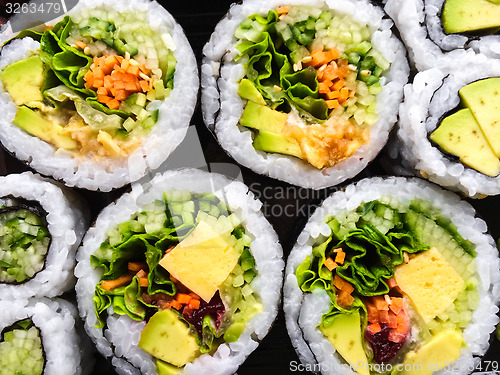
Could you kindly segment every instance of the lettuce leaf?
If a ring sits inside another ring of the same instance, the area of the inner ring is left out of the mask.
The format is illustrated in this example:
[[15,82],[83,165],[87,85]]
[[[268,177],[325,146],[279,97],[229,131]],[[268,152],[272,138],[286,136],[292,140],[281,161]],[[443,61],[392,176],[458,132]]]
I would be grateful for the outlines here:
[[107,114],[102,111],[93,108],[83,97],[64,85],[60,85],[44,91],[44,96],[57,107],[69,100],[73,102],[77,111],[86,123],[95,130],[104,130],[108,131],[121,129],[124,121],[123,118],[115,114]]
[[59,22],[51,29],[45,30],[40,40],[41,48],[40,57],[44,63],[48,65],[62,83],[71,89],[80,92],[86,96],[97,97],[97,95],[93,90],[85,88],[84,76],[93,62],[92,58],[86,55],[81,51],[65,43],[68,34],[73,22],[69,16],[65,16],[63,20]]
[[[414,253],[426,250],[430,247],[419,242],[413,233],[408,230],[399,216],[395,214],[393,222],[394,226],[383,235],[376,227],[363,220],[363,216],[380,208],[379,202],[370,202],[361,206],[357,211],[362,215],[352,230],[348,230],[335,219],[329,218],[325,220],[333,230],[331,236],[321,243],[313,248],[311,256],[307,257],[296,269],[297,282],[302,291],[310,292],[316,289],[324,289],[330,296],[332,303],[330,311],[322,316],[322,321],[327,327],[329,319],[340,313],[360,308],[366,309],[361,299],[364,296],[382,295],[390,292],[386,280],[394,276],[395,267],[403,263],[403,252]],[[333,284],[334,272],[350,283],[356,288],[353,296],[355,300],[351,306],[341,308],[336,302],[335,288]],[[324,265],[325,259],[334,254],[332,250],[341,247],[347,255],[343,265],[339,266],[332,272]]]
[[[266,18],[256,14],[251,16],[239,26],[234,34],[243,41],[236,46],[241,55],[235,58],[236,62],[244,56],[249,58],[246,64],[246,77],[252,81],[264,98],[272,102],[274,107],[280,106],[286,102],[288,110],[292,106],[307,113],[306,117],[313,117],[312,121],[319,122],[327,118],[328,110],[325,100],[319,98],[317,74],[315,68],[308,68],[295,72],[293,71],[290,50],[280,35],[276,30],[277,14],[274,10],[269,12]],[[275,89],[275,86],[282,87],[281,91]]]

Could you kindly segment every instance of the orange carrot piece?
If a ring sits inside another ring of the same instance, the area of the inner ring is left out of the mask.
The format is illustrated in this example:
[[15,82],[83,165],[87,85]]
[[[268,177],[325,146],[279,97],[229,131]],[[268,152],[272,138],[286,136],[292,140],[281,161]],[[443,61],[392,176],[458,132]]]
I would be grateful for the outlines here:
[[189,309],[193,309],[194,310],[199,309],[200,305],[200,300],[194,299],[194,298],[190,300],[188,306]]
[[388,327],[392,329],[394,329],[398,327],[397,316],[391,311],[389,311],[388,314]]
[[101,87],[97,90],[97,94],[100,95],[108,95],[108,91],[107,88],[103,87]]
[[367,300],[365,300],[365,305],[367,309],[367,320],[374,323],[379,322],[379,311],[375,306],[375,305]]
[[345,87],[340,90],[339,102],[342,102],[346,100],[349,96],[349,90]]
[[337,274],[335,274],[333,282],[333,285],[337,288],[341,290],[344,289],[344,285],[345,283],[344,279],[343,279]]
[[329,92],[330,92],[330,90],[328,82],[319,82],[318,87],[318,89],[319,93],[326,94]]
[[178,293],[176,296],[176,301],[182,304],[188,304],[192,298],[189,294],[182,293]]
[[325,52],[326,56],[329,62],[330,61],[335,60],[339,58],[340,56],[340,54],[338,50],[339,49],[333,48]]
[[327,98],[331,100],[336,99],[340,96],[340,92],[338,91],[331,91],[326,94]]
[[140,83],[141,89],[143,92],[147,92],[151,90],[151,87],[148,81],[144,80],[141,80]]
[[94,77],[97,79],[103,79],[104,77],[104,73],[100,67],[96,67],[93,69]]
[[126,90],[122,90],[118,89],[114,95],[116,100],[120,101],[124,101],[129,96]]
[[170,303],[171,307],[177,310],[180,310],[182,308],[182,304],[181,304],[177,301],[175,300],[174,300],[170,301]]
[[131,274],[127,274],[113,280],[106,280],[102,281],[100,286],[102,290],[110,291],[117,288],[128,284],[132,281],[133,277],[133,275]]
[[109,96],[105,95],[98,95],[97,100],[98,102],[106,104],[113,100],[113,98]]
[[324,264],[327,268],[329,271],[333,271],[338,265],[332,260],[333,259],[329,257],[325,260]]
[[112,76],[108,75],[107,74],[104,78],[104,86],[106,89],[110,89],[113,88],[113,83]]
[[[125,84],[125,89],[132,92],[136,92],[141,91],[140,86],[139,84],[135,82],[132,81]],[[139,89],[138,90],[138,85],[139,85]]]
[[338,303],[340,307],[344,307],[352,305],[352,304],[354,301],[354,297],[350,294],[342,290],[337,297],[337,303]]
[[95,79],[93,82],[93,87],[97,89],[104,86],[104,82],[103,79]]
[[389,307],[383,296],[378,295],[380,296],[374,296],[373,295],[372,300],[375,306],[378,310],[387,311],[389,310]]
[[334,82],[332,87],[332,91],[340,91],[345,85],[345,81],[341,78],[340,78]]
[[327,107],[330,109],[334,109],[340,107],[340,104],[337,99],[332,99],[334,100],[326,100]]
[[379,312],[380,322],[383,323],[388,323],[389,321],[389,314],[387,310],[380,310]]
[[112,100],[107,103],[107,106],[111,109],[119,109],[120,105],[120,102],[118,100],[114,99]]
[[127,73],[131,74],[135,76],[138,76],[140,71],[138,66],[136,65],[128,65],[130,66],[126,69]]
[[125,70],[126,71],[130,65],[130,60],[128,59],[124,59],[121,63],[121,68]]
[[193,292],[190,292],[189,295],[194,299],[200,300],[200,296]]
[[381,327],[379,323],[372,323],[367,326],[367,331],[371,334],[375,334],[381,331]]
[[141,269],[137,272],[136,276],[138,277],[139,281],[139,286],[142,287],[148,287],[149,283],[148,280],[148,276],[146,272],[142,269]]
[[310,64],[315,67],[316,67],[320,66],[329,62],[325,53],[322,49],[316,49],[311,52],[311,55],[312,59]]
[[343,264],[345,259],[346,253],[342,251],[341,251],[337,253],[335,260],[335,262],[341,265]]
[[118,80],[114,82],[114,88],[118,90],[124,90],[126,86],[124,81],[120,80]]
[[387,280],[386,279],[387,284],[389,287],[389,289],[392,289],[398,286],[396,281],[394,277],[391,278]]
[[278,15],[287,14],[289,11],[289,7],[287,6],[280,6],[276,8],[276,13],[277,11]]
[[392,297],[391,300],[391,305],[389,305],[390,310],[394,312],[397,316],[400,313],[403,308],[403,302],[402,298]]
[[87,47],[87,44],[82,41],[78,40],[76,42],[75,40],[75,45],[79,48],[83,50],[84,49]]

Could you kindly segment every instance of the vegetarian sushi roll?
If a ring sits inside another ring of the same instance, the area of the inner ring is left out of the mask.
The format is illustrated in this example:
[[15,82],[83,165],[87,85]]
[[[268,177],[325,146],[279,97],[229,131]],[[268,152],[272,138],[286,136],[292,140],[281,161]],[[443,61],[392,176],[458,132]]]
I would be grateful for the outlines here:
[[414,62],[418,70],[430,69],[438,64],[441,57],[451,51],[459,49],[470,49],[496,58],[500,58],[500,3],[495,0],[387,0],[385,7],[386,12],[392,17],[409,51],[410,57]]
[[78,197],[74,194],[30,172],[15,174],[0,177],[0,299],[10,301],[21,298],[58,296],[73,287],[75,280],[73,274],[76,252],[87,226],[87,213]]
[[259,173],[297,185],[317,189],[338,184],[360,172],[379,152],[387,140],[388,134],[397,118],[397,107],[401,100],[403,85],[407,82],[409,70],[403,45],[391,32],[392,23],[379,7],[363,0],[313,1],[292,1],[287,2],[271,1],[248,1],[232,6],[226,17],[220,21],[203,51],[202,80],[202,109],[206,125],[213,130],[221,146],[239,163]]
[[277,236],[259,210],[261,205],[242,183],[230,181],[219,175],[186,169],[159,174],[146,186],[134,186],[133,190],[102,211],[93,227],[89,230],[77,255],[76,275],[78,279],[76,289],[80,313],[85,322],[85,327],[101,354],[109,359],[119,374],[233,374],[268,332],[277,314],[284,264]]
[[21,374],[26,375],[80,375],[90,374],[93,363],[91,345],[83,329],[78,330],[79,323],[77,309],[70,303],[61,299],[34,298],[28,303],[22,300],[6,302],[0,299],[0,308],[2,312],[0,316],[0,374],[5,375]]
[[500,113],[500,101],[498,93],[500,92],[500,61],[480,55],[469,55],[465,53],[458,63],[453,59],[444,59],[441,69],[435,68],[418,73],[412,84],[405,87],[405,99],[400,108],[400,117],[398,133],[399,149],[403,164],[428,179],[443,186],[460,191],[471,197],[481,197],[485,195],[495,195],[500,193],[500,151],[499,147],[500,135],[495,127]]
[[68,185],[94,190],[108,191],[141,178],[149,171],[159,167],[185,136],[196,102],[199,82],[195,57],[182,29],[168,12],[156,2],[147,0],[127,1],[82,0],[59,22],[54,22],[42,32],[24,31],[3,47],[0,59],[0,107],[5,114],[0,121],[0,141],[7,150],[39,172],[63,181]]
[[422,180],[393,177],[385,179],[377,177],[363,180],[335,193],[325,201],[311,217],[288,258],[284,289],[284,307],[288,332],[301,361],[310,369],[325,374],[357,374],[365,375],[381,373],[402,374],[467,374],[474,370],[479,357],[487,351],[490,336],[499,320],[500,276],[498,251],[484,221],[476,217],[474,208],[454,194]]

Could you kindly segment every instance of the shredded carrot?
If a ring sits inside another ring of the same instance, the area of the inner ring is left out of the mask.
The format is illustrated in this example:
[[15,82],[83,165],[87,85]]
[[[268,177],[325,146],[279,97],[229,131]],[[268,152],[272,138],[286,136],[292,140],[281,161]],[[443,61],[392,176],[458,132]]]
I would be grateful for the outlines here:
[[337,267],[338,267],[337,263],[336,263],[332,260],[333,259],[329,257],[325,260],[324,265],[329,269],[327,270],[332,271]]
[[[153,81],[151,77],[151,70],[133,60],[129,57],[125,57],[110,55],[105,55],[101,57],[95,56],[93,63],[84,77],[86,88],[96,90],[98,94],[97,101],[106,105],[112,109],[119,109],[121,103],[134,93],[147,93],[153,89]],[[102,88],[107,89],[106,93]],[[112,99],[107,99],[109,95]]]
[[119,287],[129,284],[132,280],[134,275],[130,274],[127,274],[113,280],[106,280],[102,281],[100,286],[102,290],[110,291]]
[[318,91],[325,98],[328,109],[335,109],[340,107],[349,98],[355,96],[355,90],[349,90],[346,86],[345,79],[351,71],[347,59],[340,58],[339,50],[335,48],[328,50],[324,50],[320,48],[310,52],[310,56],[308,56],[301,61],[306,66],[313,66],[317,70],[318,87]]

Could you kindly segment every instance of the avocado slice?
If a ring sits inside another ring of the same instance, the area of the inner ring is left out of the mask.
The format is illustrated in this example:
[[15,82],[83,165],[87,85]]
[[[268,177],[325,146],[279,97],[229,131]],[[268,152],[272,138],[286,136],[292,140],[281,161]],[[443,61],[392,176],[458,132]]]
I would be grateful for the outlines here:
[[500,157],[500,78],[488,78],[468,84],[460,89],[459,93],[463,101],[471,111],[482,130],[491,147],[497,156]]
[[243,126],[259,130],[263,130],[274,133],[281,134],[288,118],[288,114],[274,110],[264,105],[249,100],[240,120],[240,124]]
[[177,367],[165,362],[160,360],[156,360],[157,370],[157,374],[160,375],[178,375],[181,369]]
[[170,310],[161,310],[153,315],[143,330],[138,345],[139,347],[156,358],[178,367],[181,367],[190,362],[197,356],[199,347],[194,336],[190,334],[190,328],[178,318],[176,314]]
[[[459,358],[463,342],[463,336],[461,332],[453,330],[445,330],[440,332],[429,341],[415,351],[410,352],[406,355],[404,363],[402,366],[403,370],[399,375],[411,375],[415,374],[422,375],[430,375],[450,364]],[[405,369],[412,369],[406,372]]]
[[70,150],[77,149],[77,143],[69,134],[65,134],[63,127],[48,120],[43,117],[37,112],[25,106],[20,106],[17,111],[13,123],[27,132],[59,148]]
[[42,102],[43,98],[41,88],[44,82],[45,76],[45,67],[38,55],[35,55],[13,63],[5,67],[5,68],[1,73],[0,77],[5,89],[10,95],[15,104],[19,106],[24,105],[32,106],[31,102]]
[[478,123],[476,121],[470,109],[465,108],[443,119],[438,128],[430,135],[430,139],[437,144],[445,151],[459,157],[461,162],[474,169],[489,176],[494,177],[500,173],[500,161],[493,151]]
[[320,325],[319,329],[344,359],[359,375],[369,375],[368,362],[366,354],[363,348],[363,344],[361,328],[361,317],[358,309],[353,313],[339,314],[335,316],[332,324],[328,327]]
[[249,100],[262,105],[267,105],[262,95],[251,81],[247,79],[242,79],[237,92],[240,97],[244,99]]
[[253,145],[255,149],[268,152],[284,154],[294,156],[298,158],[303,159],[304,157],[301,149],[299,144],[295,139],[289,138],[283,135],[261,130],[256,136],[254,140]]
[[486,29],[500,26],[500,3],[496,0],[446,0],[443,7],[442,16],[442,22],[444,30],[447,34],[455,33],[459,33]]

